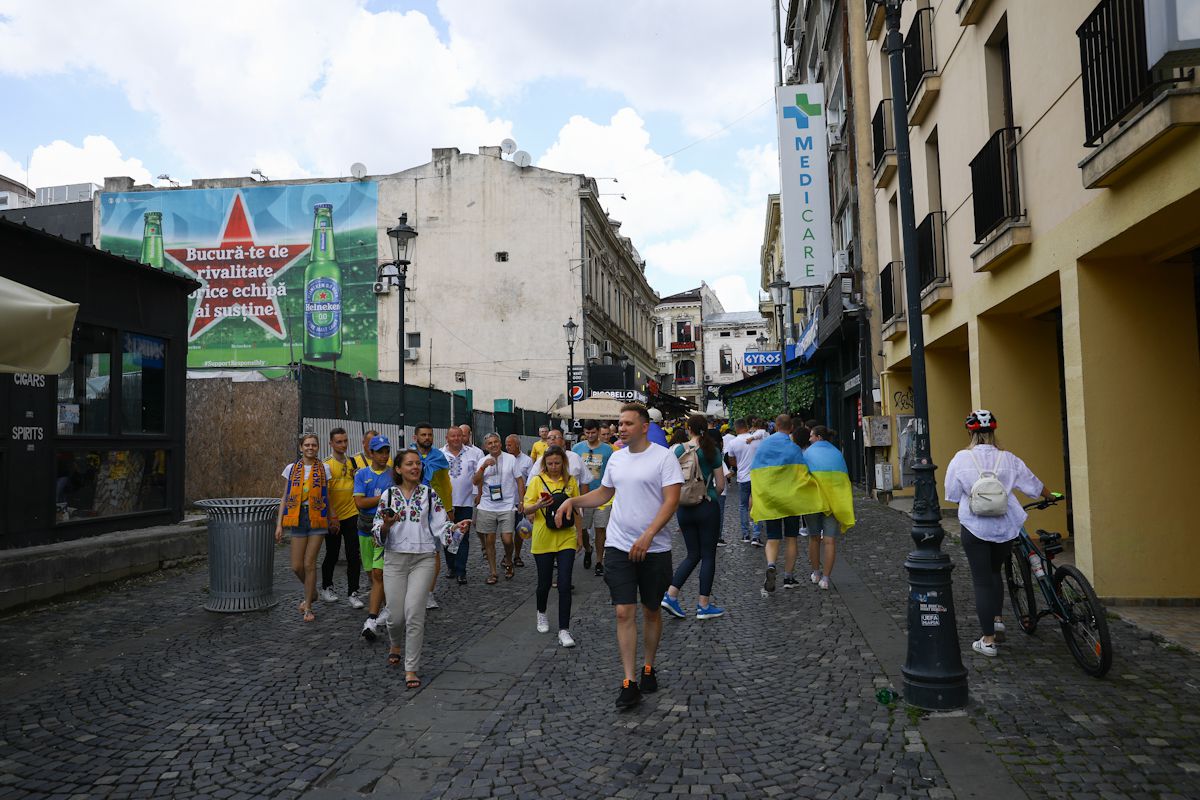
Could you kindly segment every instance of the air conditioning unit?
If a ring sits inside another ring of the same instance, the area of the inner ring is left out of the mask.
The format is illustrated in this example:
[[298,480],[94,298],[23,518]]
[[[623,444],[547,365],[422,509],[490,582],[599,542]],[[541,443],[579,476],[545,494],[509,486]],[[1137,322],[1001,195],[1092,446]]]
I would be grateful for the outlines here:
[[389,294],[391,289],[391,284],[384,282],[375,282],[373,286],[373,292],[377,295],[382,295]]
[[841,279],[841,289],[843,296],[850,297],[853,293],[853,278],[849,277],[845,277]]
[[419,348],[404,348],[404,357],[405,361],[416,362],[419,357]]
[[603,345],[603,352],[608,353],[614,353],[615,351],[611,340],[604,340]]
[[600,359],[601,353],[599,345],[590,342],[585,344],[585,357],[588,359]]
[[713,375],[708,373],[704,373],[704,381],[709,382],[713,381]]
[[829,147],[834,148],[844,145],[843,132],[841,125],[829,125],[827,128],[827,139]]
[[835,252],[834,257],[834,272],[838,274],[845,273],[849,273],[850,269],[850,255],[848,250],[840,250]]

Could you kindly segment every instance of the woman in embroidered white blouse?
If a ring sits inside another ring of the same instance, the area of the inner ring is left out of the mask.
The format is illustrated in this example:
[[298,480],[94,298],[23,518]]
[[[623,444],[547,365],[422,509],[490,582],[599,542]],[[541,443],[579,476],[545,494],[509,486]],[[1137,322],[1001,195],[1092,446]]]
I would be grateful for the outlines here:
[[[390,618],[387,625],[391,645],[388,656],[388,665],[399,665],[403,651],[407,688],[416,689],[422,684],[417,674],[423,643],[427,588],[432,580],[440,549],[457,531],[461,536],[469,522],[451,523],[436,493],[421,483],[423,466],[418,452],[409,450],[401,453],[394,463],[394,484],[381,496],[373,526],[374,539],[384,548],[383,580]],[[404,624],[404,645],[400,644],[399,627]]]

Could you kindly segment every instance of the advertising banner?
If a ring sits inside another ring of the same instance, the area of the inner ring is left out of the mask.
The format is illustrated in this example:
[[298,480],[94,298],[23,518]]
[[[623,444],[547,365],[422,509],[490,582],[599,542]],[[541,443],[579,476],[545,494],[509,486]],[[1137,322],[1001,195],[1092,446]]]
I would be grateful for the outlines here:
[[823,84],[780,85],[777,89],[777,114],[781,176],[780,191],[785,277],[792,287],[825,286],[833,273],[833,254],[829,191],[827,130]]
[[216,189],[189,189],[101,194],[98,246],[103,249],[198,281],[203,285],[190,297],[188,329],[188,368],[275,367],[301,361],[373,378],[378,374],[376,300],[372,290],[377,268],[377,186],[373,181]]

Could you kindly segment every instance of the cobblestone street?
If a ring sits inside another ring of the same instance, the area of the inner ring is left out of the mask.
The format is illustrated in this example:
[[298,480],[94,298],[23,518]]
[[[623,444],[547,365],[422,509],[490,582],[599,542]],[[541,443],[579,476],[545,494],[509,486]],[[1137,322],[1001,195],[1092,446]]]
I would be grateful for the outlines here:
[[[469,585],[439,585],[441,610],[430,612],[421,691],[405,692],[400,671],[385,667],[386,646],[357,637],[362,615],[344,604],[318,604],[316,624],[302,625],[294,607],[300,594],[280,552],[276,558],[279,604],[266,613],[220,616],[200,609],[207,575],[202,565],[166,572],[0,619],[0,798],[245,797],[313,798],[396,797],[671,797],[683,794],[728,797],[1189,797],[1200,797],[1200,659],[1113,619],[1116,660],[1108,678],[1098,682],[1076,669],[1056,627],[1044,624],[1033,637],[1011,632],[999,658],[986,660],[969,652],[977,630],[962,552],[953,541],[958,626],[973,697],[966,715],[927,717],[900,704],[879,705],[876,690],[897,683],[904,651],[906,516],[873,503],[859,503],[859,525],[844,541],[831,592],[821,592],[804,578],[799,588],[761,597],[762,552],[736,541],[736,501],[731,495],[715,593],[730,613],[713,621],[667,619],[658,665],[661,690],[631,713],[613,709],[620,678],[611,611],[603,581],[577,567],[573,651],[534,631],[532,560],[513,580],[485,587],[482,560],[473,552]],[[942,746],[936,725],[964,725],[977,747]],[[964,782],[963,774],[986,775],[990,763],[1000,779],[987,787]],[[695,575],[681,593],[685,609],[695,608]]]

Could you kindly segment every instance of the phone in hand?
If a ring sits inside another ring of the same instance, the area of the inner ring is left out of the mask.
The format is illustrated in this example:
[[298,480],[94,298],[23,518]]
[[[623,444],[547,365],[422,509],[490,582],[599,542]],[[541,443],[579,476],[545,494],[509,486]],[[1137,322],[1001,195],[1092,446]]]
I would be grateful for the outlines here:
[[541,502],[546,503],[550,503],[553,498],[551,494],[547,492],[540,492],[540,498]]

